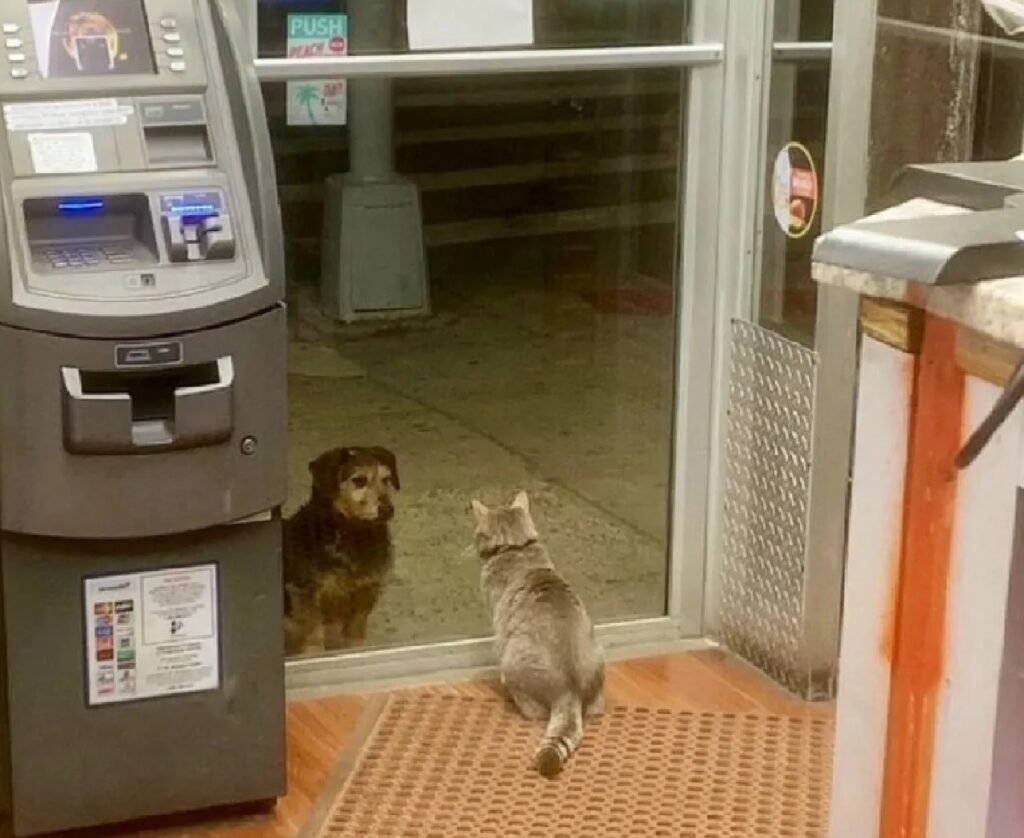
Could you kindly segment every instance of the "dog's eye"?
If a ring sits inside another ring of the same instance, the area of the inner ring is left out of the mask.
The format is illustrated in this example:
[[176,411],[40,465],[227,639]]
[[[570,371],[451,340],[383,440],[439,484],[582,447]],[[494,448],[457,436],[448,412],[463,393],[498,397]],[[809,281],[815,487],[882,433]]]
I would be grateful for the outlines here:
[[368,477],[361,475],[359,475],[352,478],[353,485],[357,488],[365,488],[368,484]]
[[391,486],[392,484],[392,479],[390,475],[385,475],[383,478],[383,483],[387,486]]

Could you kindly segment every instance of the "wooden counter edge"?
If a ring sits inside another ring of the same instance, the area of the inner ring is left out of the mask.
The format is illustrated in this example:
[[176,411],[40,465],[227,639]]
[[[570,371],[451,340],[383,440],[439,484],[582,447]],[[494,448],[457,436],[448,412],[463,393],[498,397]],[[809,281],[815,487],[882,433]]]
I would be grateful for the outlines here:
[[967,374],[1001,387],[1007,383],[1014,369],[1024,355],[1024,349],[997,340],[964,326],[959,326],[956,345],[956,362]]
[[[884,344],[911,354],[919,354],[926,316],[922,310],[905,303],[868,297],[863,297],[860,308],[860,325],[863,333]],[[966,326],[957,326],[956,361],[965,373],[1001,387],[1005,385],[1017,364],[1024,355],[1023,349],[990,337]]]
[[860,324],[863,332],[882,343],[911,354],[918,354],[920,350],[925,316],[921,310],[905,303],[869,297],[862,297],[860,307]]

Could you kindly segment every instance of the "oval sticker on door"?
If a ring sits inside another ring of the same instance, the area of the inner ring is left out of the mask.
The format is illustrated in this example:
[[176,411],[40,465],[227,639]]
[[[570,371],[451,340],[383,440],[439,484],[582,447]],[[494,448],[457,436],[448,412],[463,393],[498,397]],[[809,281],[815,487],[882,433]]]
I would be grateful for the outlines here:
[[816,217],[819,196],[817,171],[810,153],[801,143],[790,142],[780,150],[775,160],[773,171],[773,207],[777,222],[784,233],[790,238],[799,239],[808,233]]

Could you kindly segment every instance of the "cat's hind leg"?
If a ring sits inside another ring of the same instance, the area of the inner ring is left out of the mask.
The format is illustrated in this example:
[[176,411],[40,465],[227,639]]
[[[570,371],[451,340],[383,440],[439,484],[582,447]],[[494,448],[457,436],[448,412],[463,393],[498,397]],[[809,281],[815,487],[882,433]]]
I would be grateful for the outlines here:
[[606,709],[605,697],[603,691],[597,694],[584,708],[584,714],[586,718],[592,718],[600,716],[604,714]]
[[605,666],[602,658],[598,658],[596,664],[592,670],[589,679],[584,682],[589,684],[582,695],[584,716],[588,718],[603,715],[605,711],[604,687],[605,683]]
[[539,702],[525,693],[510,690],[509,692],[513,702],[524,718],[534,721],[540,721],[547,720],[549,715],[549,709]]
[[559,693],[559,689],[552,684],[552,680],[560,680],[547,659],[546,651],[533,643],[518,639],[505,646],[500,655],[500,666],[503,685],[523,716],[531,720],[547,720],[550,714],[551,698]]

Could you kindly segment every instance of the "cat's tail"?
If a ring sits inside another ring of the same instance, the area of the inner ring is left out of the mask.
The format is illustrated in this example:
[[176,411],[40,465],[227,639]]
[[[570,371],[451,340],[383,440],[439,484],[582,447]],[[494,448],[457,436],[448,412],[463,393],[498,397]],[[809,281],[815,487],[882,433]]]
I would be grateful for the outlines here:
[[561,771],[570,757],[579,746],[583,733],[582,704],[576,693],[568,693],[553,704],[545,734],[535,754],[535,764],[540,774],[546,777],[556,776]]

